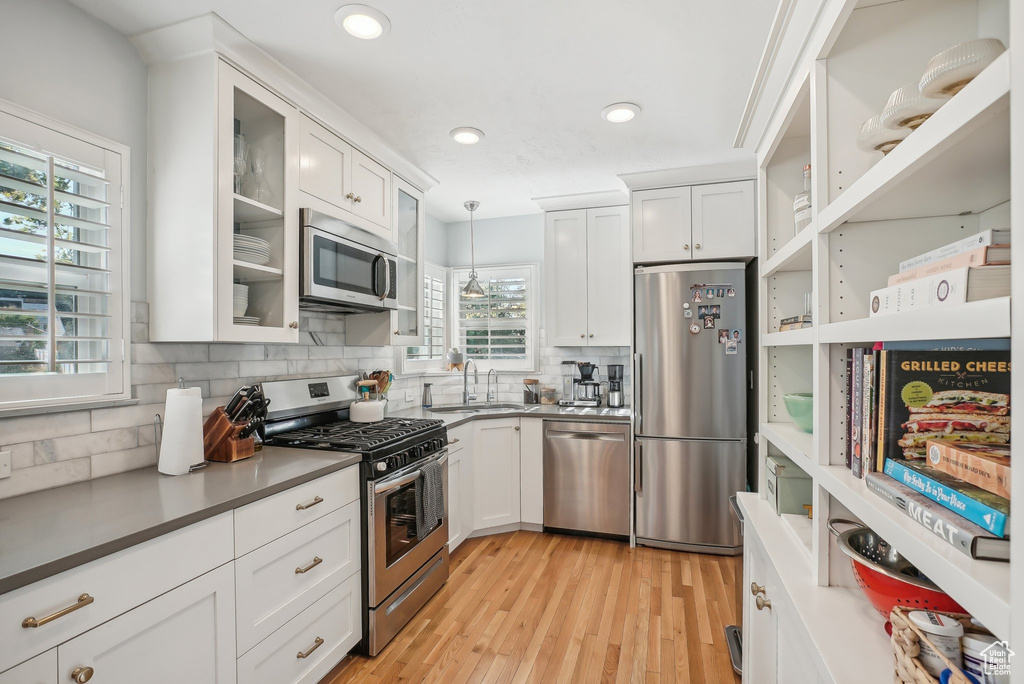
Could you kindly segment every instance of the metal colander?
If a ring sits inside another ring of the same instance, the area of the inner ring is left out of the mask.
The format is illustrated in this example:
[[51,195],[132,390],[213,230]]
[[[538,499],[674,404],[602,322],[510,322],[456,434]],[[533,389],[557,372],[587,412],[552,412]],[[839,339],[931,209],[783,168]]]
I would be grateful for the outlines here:
[[[893,607],[899,605],[920,609],[956,612],[966,612],[963,608],[926,577],[894,548],[871,529],[849,520],[834,518],[828,521],[829,530],[836,536],[839,547],[851,560],[854,574],[858,584],[878,611],[887,619]],[[835,524],[848,524],[854,527],[841,533],[836,529]]]

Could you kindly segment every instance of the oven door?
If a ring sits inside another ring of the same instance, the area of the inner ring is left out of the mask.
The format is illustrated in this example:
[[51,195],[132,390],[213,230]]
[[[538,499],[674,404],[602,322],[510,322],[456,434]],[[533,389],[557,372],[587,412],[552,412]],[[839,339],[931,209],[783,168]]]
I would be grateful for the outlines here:
[[394,256],[307,225],[302,227],[302,286],[301,297],[307,301],[355,305],[363,309],[397,309],[397,262]]
[[426,462],[435,460],[443,464],[443,484],[445,511],[443,519],[435,525],[425,538],[418,540],[416,519],[417,503],[415,484],[420,475],[419,463],[397,472],[388,478],[368,483],[368,493],[371,503],[369,514],[368,547],[369,565],[368,574],[370,607],[377,606],[440,550],[448,542],[448,504],[449,490],[447,460],[447,449],[436,452]]

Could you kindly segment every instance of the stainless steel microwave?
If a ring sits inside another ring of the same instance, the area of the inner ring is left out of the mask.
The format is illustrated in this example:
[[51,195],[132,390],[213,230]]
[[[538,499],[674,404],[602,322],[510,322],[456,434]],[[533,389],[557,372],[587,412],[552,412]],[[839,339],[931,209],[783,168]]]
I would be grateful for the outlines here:
[[345,313],[384,311],[397,309],[397,249],[394,243],[350,225],[326,214],[303,207],[300,211],[301,240],[300,255],[300,307],[309,310]]

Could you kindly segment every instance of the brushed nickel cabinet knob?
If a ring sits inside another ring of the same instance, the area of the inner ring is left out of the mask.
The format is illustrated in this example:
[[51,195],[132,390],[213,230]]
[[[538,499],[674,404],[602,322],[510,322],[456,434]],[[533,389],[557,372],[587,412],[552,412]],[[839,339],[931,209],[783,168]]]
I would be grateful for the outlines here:
[[759,595],[756,599],[755,603],[758,610],[760,611],[766,608],[770,610],[772,606],[771,600],[763,597]]
[[765,593],[765,588],[763,585],[759,585],[755,582],[752,582],[750,587],[752,595],[756,596],[759,594]]
[[88,667],[79,667],[74,669],[71,674],[71,679],[78,684],[84,684],[90,681],[94,673],[94,668],[86,666]]
[[289,328],[293,329],[297,329],[299,327],[299,323],[296,321],[294,321],[289,323]]

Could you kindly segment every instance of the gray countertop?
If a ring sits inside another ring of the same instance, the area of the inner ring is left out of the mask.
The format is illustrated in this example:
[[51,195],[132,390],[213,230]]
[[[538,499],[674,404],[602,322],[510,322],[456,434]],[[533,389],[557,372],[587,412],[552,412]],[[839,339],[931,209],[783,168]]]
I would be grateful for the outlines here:
[[[482,413],[434,412],[418,407],[390,413],[388,415],[393,417],[443,419],[448,427],[455,427],[471,421],[515,417],[533,417],[551,419],[569,419],[581,421],[612,422],[630,422],[631,407],[611,408],[603,406],[595,408],[573,407],[562,407],[555,405],[531,405],[521,409],[514,409],[487,411]],[[486,405],[480,402],[481,409]]]
[[268,447],[249,459],[234,464],[212,463],[201,471],[178,477],[161,475],[152,467],[50,489],[0,501],[0,594],[10,591],[317,478],[359,462],[359,455]]
[[[359,455],[272,447],[267,447],[252,458],[233,464],[211,463],[207,468],[185,476],[162,476],[152,467],[32,493],[0,501],[0,595],[13,590],[317,478],[359,462]],[[513,417],[629,422],[630,408],[583,408],[536,405],[518,409],[480,413],[433,413],[419,407],[392,413],[394,417],[443,419],[449,428],[472,421]]]

